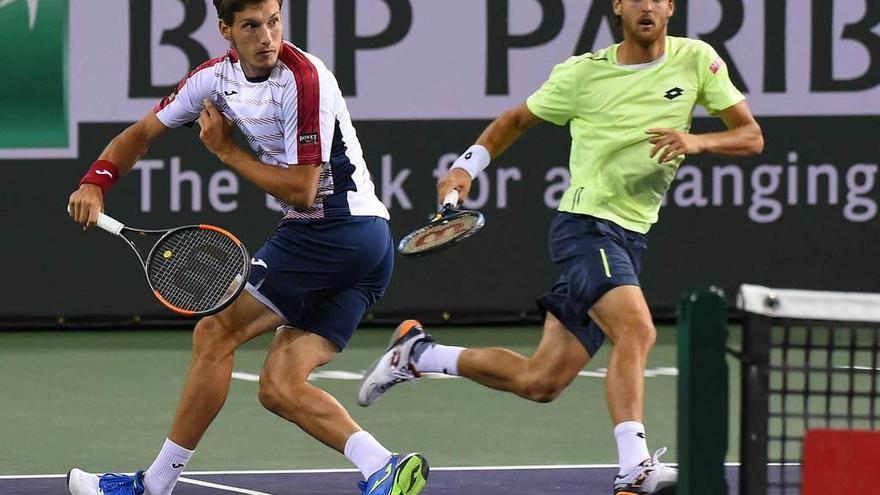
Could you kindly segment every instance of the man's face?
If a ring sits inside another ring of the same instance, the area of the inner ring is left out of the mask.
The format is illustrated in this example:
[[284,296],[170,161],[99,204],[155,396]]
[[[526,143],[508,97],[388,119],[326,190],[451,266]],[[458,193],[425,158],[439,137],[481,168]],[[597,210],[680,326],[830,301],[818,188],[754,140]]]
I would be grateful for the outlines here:
[[662,36],[666,34],[668,21],[674,11],[674,0],[614,0],[614,12],[622,18],[622,27],[625,39],[634,41],[644,46],[652,44]]
[[234,19],[231,27],[220,20],[220,30],[225,39],[231,42],[233,48],[237,51],[240,60],[248,76],[257,77],[268,75],[276,63],[282,42],[282,19],[278,0],[265,0],[261,3],[250,5],[243,10],[234,14]]

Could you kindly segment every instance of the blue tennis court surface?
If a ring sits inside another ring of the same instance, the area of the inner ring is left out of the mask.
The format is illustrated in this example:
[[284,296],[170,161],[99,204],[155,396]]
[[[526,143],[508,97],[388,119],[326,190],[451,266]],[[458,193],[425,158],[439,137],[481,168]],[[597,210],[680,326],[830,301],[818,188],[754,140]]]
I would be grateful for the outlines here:
[[[484,495],[585,494],[611,494],[611,479],[616,473],[616,467],[605,465],[590,466],[529,466],[495,467],[441,468],[433,469],[423,495],[456,495],[477,494]],[[297,495],[358,494],[356,483],[362,478],[355,470],[304,470],[292,471],[193,472],[185,475],[174,491],[174,495],[244,494],[249,495]],[[0,492],[4,495],[21,495],[38,493],[44,495],[67,495],[64,475],[48,475],[40,477],[0,477]],[[738,470],[737,466],[727,466],[730,495],[737,495],[736,478]]]

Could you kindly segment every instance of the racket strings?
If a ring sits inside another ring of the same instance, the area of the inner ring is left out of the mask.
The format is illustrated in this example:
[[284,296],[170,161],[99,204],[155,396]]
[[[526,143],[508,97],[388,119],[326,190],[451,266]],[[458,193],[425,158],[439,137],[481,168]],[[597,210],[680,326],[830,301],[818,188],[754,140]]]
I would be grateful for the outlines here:
[[212,230],[193,228],[176,231],[155,245],[148,263],[148,276],[153,287],[168,303],[183,310],[197,312],[206,311],[214,308],[236,293],[238,287],[244,282],[243,275],[248,263],[239,244],[226,235]]
[[469,235],[476,229],[482,226],[481,216],[465,214],[441,222],[430,224],[417,230],[408,236],[407,241],[401,248],[402,254],[412,254],[434,250],[439,247],[458,240]]

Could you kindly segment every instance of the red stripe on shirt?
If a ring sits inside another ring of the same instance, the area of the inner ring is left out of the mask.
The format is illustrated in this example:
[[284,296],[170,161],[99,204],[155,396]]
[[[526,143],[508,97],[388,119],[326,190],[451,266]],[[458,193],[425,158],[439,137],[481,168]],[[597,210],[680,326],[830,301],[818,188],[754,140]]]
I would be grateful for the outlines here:
[[297,87],[297,146],[298,164],[317,164],[322,162],[320,134],[320,97],[319,78],[317,70],[304,54],[288,43],[282,43],[279,61],[287,67],[293,74]]
[[237,53],[233,49],[229,49],[223,56],[211,59],[201,64],[183,78],[172,93],[163,99],[153,107],[152,112],[157,113],[170,104],[190,78],[200,71],[206,69],[223,62],[227,59],[229,59],[231,63],[235,63],[238,59]]

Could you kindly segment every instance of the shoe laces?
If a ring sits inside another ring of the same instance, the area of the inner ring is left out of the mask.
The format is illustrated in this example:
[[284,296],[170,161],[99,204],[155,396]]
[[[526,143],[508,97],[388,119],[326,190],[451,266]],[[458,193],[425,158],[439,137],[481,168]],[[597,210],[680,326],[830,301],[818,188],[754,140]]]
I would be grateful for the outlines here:
[[667,452],[667,448],[666,447],[662,447],[656,451],[655,452],[651,459],[651,464],[654,465],[660,464],[659,458]]
[[410,364],[400,367],[392,371],[392,379],[379,387],[381,391],[384,391],[399,383],[410,381],[414,383],[418,382],[421,376],[421,374]]
[[100,477],[99,482],[99,486],[103,493],[107,494],[126,493],[130,493],[139,495],[145,493],[142,484],[138,483],[141,471],[132,476],[113,473],[108,473]]

